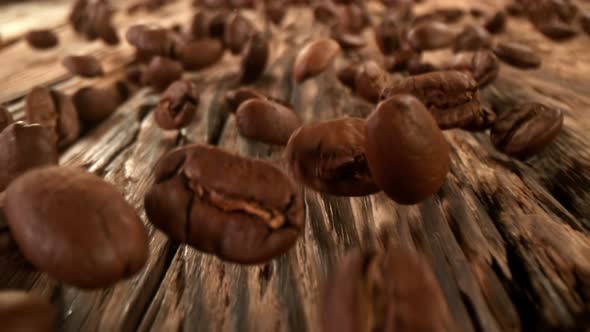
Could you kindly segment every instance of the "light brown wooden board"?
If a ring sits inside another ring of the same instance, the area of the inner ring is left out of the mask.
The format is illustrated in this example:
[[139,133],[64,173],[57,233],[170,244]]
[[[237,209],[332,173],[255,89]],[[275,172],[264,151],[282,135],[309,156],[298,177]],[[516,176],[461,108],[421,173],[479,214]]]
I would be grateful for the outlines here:
[[[67,331],[301,331],[318,331],[322,286],[337,260],[350,248],[409,247],[428,255],[453,315],[462,331],[535,331],[539,323],[561,329],[587,327],[590,308],[590,114],[590,36],[581,35],[569,42],[556,44],[544,38],[522,19],[510,19],[507,31],[496,38],[521,41],[541,51],[544,63],[540,70],[522,71],[503,65],[498,81],[482,92],[485,101],[503,112],[520,101],[535,100],[563,108],[566,114],[564,129],[555,143],[533,158],[520,162],[494,151],[487,135],[448,130],[445,134],[452,146],[452,170],[439,194],[416,206],[399,206],[382,194],[361,198],[338,198],[301,188],[306,200],[306,228],[295,248],[282,257],[261,266],[237,266],[173,243],[146,223],[151,235],[149,263],[140,274],[109,289],[85,293],[34,272],[15,256],[0,258],[0,288],[34,289],[52,298],[61,308],[60,330]],[[258,158],[269,159],[284,169],[281,149],[241,138],[223,103],[223,93],[234,86],[240,58],[227,55],[220,64],[191,76],[203,89],[199,111],[201,119],[182,132],[163,132],[154,125],[152,113],[157,96],[144,89],[108,120],[89,132],[62,155],[61,163],[84,167],[117,185],[145,219],[142,198],[152,182],[152,168],[160,156],[175,146],[193,143],[217,144],[228,150]],[[293,10],[285,20],[283,32],[273,29],[272,61],[265,77],[254,85],[292,103],[306,123],[343,116],[366,116],[373,107],[358,99],[337,83],[332,70],[302,85],[294,85],[290,74],[294,51],[324,30],[314,28],[309,11]],[[69,93],[94,81],[69,78],[56,60],[68,52],[81,51],[100,55],[107,63],[108,77],[120,75],[120,67],[133,57],[127,44],[110,50],[99,43],[89,45],[73,35],[67,26],[57,28],[67,46],[48,53],[31,52],[21,41],[0,50],[9,65],[0,67],[0,101],[11,101],[9,108],[18,115],[23,113],[20,99],[35,84],[52,84]],[[190,16],[188,1],[179,1],[156,13],[117,18],[121,28],[138,21],[186,22]],[[460,0],[427,1],[418,11],[452,5],[467,8],[471,5]],[[502,7],[501,1],[480,1],[477,6],[489,9]],[[436,51],[426,57],[434,62],[443,60],[449,53]],[[378,57],[373,42],[362,54]],[[522,216],[533,213],[540,217],[532,224]],[[379,15],[379,7],[370,5],[373,14]]]

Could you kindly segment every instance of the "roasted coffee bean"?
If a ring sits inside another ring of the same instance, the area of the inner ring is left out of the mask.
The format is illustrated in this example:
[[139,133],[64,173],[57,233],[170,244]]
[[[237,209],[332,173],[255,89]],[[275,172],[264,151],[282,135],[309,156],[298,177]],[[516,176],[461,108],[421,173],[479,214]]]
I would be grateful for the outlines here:
[[57,35],[53,31],[49,30],[45,30],[41,29],[42,30],[32,30],[26,33],[25,39],[31,48],[38,49],[49,49],[54,47],[59,44],[59,40]]
[[448,47],[452,45],[455,39],[455,32],[447,25],[440,22],[433,21],[431,22],[427,22],[421,23],[412,28],[408,33],[408,41],[414,50],[431,50]]
[[390,83],[391,79],[388,74],[374,61],[367,61],[358,69],[354,85],[356,94],[362,98],[370,102],[378,102],[382,95]]
[[2,290],[0,293],[0,320],[2,323],[2,330],[8,332],[12,331],[17,332],[22,331],[49,332],[56,331],[58,311],[48,300],[40,295],[17,290]]
[[152,86],[156,91],[163,91],[172,83],[182,77],[183,71],[183,67],[179,62],[163,57],[158,56],[153,58],[144,72],[142,78],[142,82],[143,84]]
[[226,47],[234,54],[240,54],[248,42],[255,29],[252,23],[238,12],[229,17],[226,22],[226,26],[224,30],[224,42]]
[[474,52],[463,52],[456,55],[443,67],[448,70],[464,70],[470,72],[473,77],[477,82],[480,89],[491,83],[497,78],[499,71],[499,62],[494,53],[488,50],[482,50]]
[[64,167],[47,167],[28,172],[11,183],[6,191],[5,204],[5,214],[7,222],[22,254],[38,269],[61,281],[79,288],[100,288],[107,287],[120,280],[131,276],[142,268],[148,257],[148,240],[147,233],[141,220],[135,210],[115,187],[96,176],[80,169]]
[[301,83],[310,78],[318,75],[325,71],[334,61],[341,51],[339,44],[332,39],[324,38],[311,42],[301,49],[296,57],[293,71],[296,82]]
[[549,38],[556,41],[561,41],[570,39],[576,36],[578,31],[572,25],[568,24],[558,21],[549,21],[535,25],[536,29],[544,35]]
[[401,36],[400,29],[397,22],[392,19],[385,18],[380,24],[375,27],[374,32],[376,41],[379,48],[383,54],[387,55],[392,53],[400,48],[401,44]]
[[285,155],[292,172],[297,180],[317,191],[340,196],[360,196],[372,194],[379,191],[372,178],[366,161],[365,152],[364,120],[356,118],[343,118],[332,120],[304,126],[297,130],[289,140]]
[[58,153],[56,145],[55,136],[50,130],[37,124],[28,125],[23,122],[17,122],[11,124],[0,133],[0,192],[4,191],[9,184],[15,179],[26,172],[34,168],[57,164],[58,162]]
[[332,29],[331,38],[335,40],[339,44],[342,49],[346,50],[357,49],[362,48],[366,46],[366,42],[363,36],[358,34],[349,33],[340,29]]
[[410,95],[395,95],[379,104],[375,110],[367,119],[365,127],[366,141],[366,155],[369,168],[375,183],[392,199],[400,204],[416,204],[437,192],[444,182],[450,167],[449,147],[435,120],[430,113],[418,99]]
[[210,23],[212,19],[212,15],[206,11],[202,10],[195,13],[192,18],[190,25],[190,37],[194,40],[201,39],[210,38]]
[[28,95],[25,102],[25,112],[27,122],[40,124],[48,129],[55,134],[59,148],[66,147],[75,141],[80,135],[80,122],[76,108],[70,97],[60,92],[43,87],[35,87]]
[[462,129],[470,131],[483,131],[488,129],[497,121],[497,116],[495,112],[490,108],[483,106],[480,113],[467,125],[463,126]]
[[216,255],[224,260],[248,264],[261,263],[279,256],[293,246],[304,227],[304,210],[303,199],[292,181],[281,171],[267,162],[241,157],[211,146],[193,145],[171,151],[158,162],[155,173],[156,181],[145,197],[145,208],[150,221],[176,241],[187,244],[199,250]]
[[357,34],[360,34],[367,25],[368,21],[366,16],[364,12],[360,6],[356,4],[349,4],[347,5],[341,5],[337,6],[338,19],[338,23],[341,28],[346,31]]
[[330,275],[325,287],[321,315],[321,324],[324,332],[368,332],[372,331],[405,332],[427,331],[432,332],[446,332],[458,330],[448,308],[444,294],[426,257],[402,248],[396,248],[385,253],[368,253],[364,254],[357,250],[349,252]]
[[8,111],[7,109],[0,105],[0,133],[5,128],[14,122],[12,115]]
[[538,103],[524,103],[510,111],[500,115],[493,127],[490,135],[492,143],[502,152],[515,157],[527,157],[538,152],[553,141],[557,137],[561,130],[563,122],[563,112],[558,109],[548,107]]
[[522,44],[511,42],[499,42],[493,47],[493,51],[500,60],[510,65],[523,69],[535,69],[540,67],[542,63],[542,58],[530,48]]
[[121,81],[117,81],[105,87],[96,87],[92,86],[81,88],[74,94],[72,98],[77,110],[81,121],[88,126],[93,126],[103,121],[116,111],[119,106],[127,99],[129,91],[125,83]]
[[427,73],[439,70],[436,66],[431,63],[422,61],[420,58],[415,57],[410,59],[407,65],[407,68],[408,74],[413,75],[418,75]]
[[179,50],[179,59],[185,70],[199,70],[212,65],[219,61],[222,58],[224,51],[223,45],[221,41],[217,39],[202,39],[183,43]]
[[484,24],[485,29],[491,33],[494,34],[504,31],[506,25],[507,17],[506,13],[504,11],[500,10],[501,11],[497,11],[494,15],[487,19],[485,23]]
[[183,80],[172,83],[163,94],[154,115],[155,120],[159,127],[166,130],[179,129],[188,125],[194,118],[198,108],[199,100],[199,91],[195,84],[187,80]]
[[420,61],[422,57],[422,54],[413,50],[409,49],[400,49],[391,55],[384,58],[384,68],[389,72],[406,71],[410,62],[415,61]]
[[241,81],[244,83],[250,83],[256,81],[265,71],[269,57],[270,50],[269,49],[268,38],[259,32],[253,35],[247,45],[242,56],[241,67]]
[[68,56],[63,59],[62,64],[72,75],[76,75],[84,77],[94,77],[103,75],[104,73],[101,63],[93,56],[89,55],[83,55],[81,56]]
[[138,50],[142,56],[147,59],[156,56],[162,56],[169,57],[174,55],[176,46],[174,38],[170,30],[156,26],[138,25],[134,25],[127,30],[126,37],[127,41]]
[[238,129],[241,135],[250,139],[270,144],[281,145],[286,145],[292,133],[301,126],[301,121],[293,110],[281,104],[268,100],[256,98],[243,102],[236,111],[236,121]]
[[69,16],[69,21],[75,31],[81,34],[88,40],[94,40],[99,38],[109,45],[115,45],[119,43],[119,36],[112,22],[112,18],[114,11],[108,0],[77,0],[73,6]]
[[387,91],[383,92],[384,97],[392,96],[398,94],[411,94],[418,98],[428,109],[433,115],[441,129],[463,128],[469,125],[483,115],[478,89],[477,83],[469,73],[451,70],[435,72],[409,77],[396,81],[387,85]]
[[457,36],[455,40],[453,48],[455,52],[462,51],[476,51],[483,48],[490,48],[492,41],[490,34],[486,30],[479,26],[467,25]]
[[248,100],[255,99],[268,100],[274,103],[278,103],[287,108],[292,109],[292,105],[285,101],[271,96],[266,95],[254,89],[246,87],[242,87],[235,90],[228,91],[225,96],[226,102],[231,112],[236,112],[240,105]]
[[351,89],[355,89],[355,83],[356,77],[360,69],[360,68],[359,64],[355,63],[353,63],[338,69],[337,73],[337,77],[340,82],[345,86]]

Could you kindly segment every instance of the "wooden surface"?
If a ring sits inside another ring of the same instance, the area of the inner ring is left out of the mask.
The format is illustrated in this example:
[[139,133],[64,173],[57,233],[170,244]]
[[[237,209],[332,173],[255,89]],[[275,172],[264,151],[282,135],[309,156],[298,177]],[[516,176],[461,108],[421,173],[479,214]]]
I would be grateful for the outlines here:
[[[398,206],[382,194],[353,199],[328,196],[303,188],[306,202],[306,228],[296,246],[288,254],[264,265],[247,267],[229,264],[168,240],[146,222],[151,237],[149,262],[139,275],[108,289],[84,293],[33,271],[16,256],[0,257],[0,288],[34,289],[52,298],[61,308],[61,331],[318,331],[321,288],[332,266],[349,248],[411,247],[429,256],[453,315],[462,331],[535,331],[545,329],[583,331],[590,325],[590,37],[583,34],[565,43],[554,43],[544,38],[522,19],[510,19],[507,31],[497,39],[522,41],[543,54],[543,68],[525,72],[503,65],[498,80],[482,92],[485,101],[504,113],[515,103],[534,100],[562,108],[565,112],[564,129],[555,143],[536,156],[521,162],[494,151],[487,134],[454,130],[444,133],[452,146],[452,170],[439,194],[416,206]],[[220,64],[190,76],[204,89],[199,107],[200,119],[183,131],[162,132],[153,122],[153,106],[159,98],[149,89],[142,90],[106,121],[86,134],[63,154],[60,163],[84,167],[118,186],[144,219],[143,196],[153,181],[153,167],[160,156],[176,146],[192,143],[212,143],[239,154],[271,160],[283,168],[282,149],[246,140],[238,135],[235,124],[223,103],[224,92],[234,87],[240,59],[227,54]],[[126,43],[114,48],[82,40],[59,20],[44,22],[56,28],[61,40],[59,49],[35,53],[20,38],[42,12],[68,13],[63,0],[58,6],[19,4],[0,9],[0,33],[9,36],[11,41],[0,45],[0,100],[18,117],[22,117],[22,98],[34,85],[47,84],[69,93],[94,81],[69,77],[58,61],[70,52],[90,52],[104,60],[109,77],[120,75],[122,67],[132,59],[132,51]],[[272,60],[266,74],[255,86],[292,103],[305,122],[344,116],[366,116],[373,108],[339,85],[332,70],[300,86],[293,84],[291,72],[294,51],[323,30],[314,29],[309,11],[294,10],[288,15],[280,32],[273,27]],[[178,1],[155,13],[143,13],[130,17],[121,12],[115,19],[121,30],[136,22],[187,23],[191,15],[189,1]],[[503,1],[428,0],[417,9],[421,12],[450,5],[468,8],[474,3],[486,9],[501,8]],[[426,58],[438,63],[451,54],[446,51],[429,53]],[[373,44],[360,52],[366,56],[378,57]],[[356,58],[358,54],[348,54],[343,57]],[[370,6],[376,16],[378,7]],[[371,32],[365,34],[372,44]],[[118,1],[123,8],[128,1]]]

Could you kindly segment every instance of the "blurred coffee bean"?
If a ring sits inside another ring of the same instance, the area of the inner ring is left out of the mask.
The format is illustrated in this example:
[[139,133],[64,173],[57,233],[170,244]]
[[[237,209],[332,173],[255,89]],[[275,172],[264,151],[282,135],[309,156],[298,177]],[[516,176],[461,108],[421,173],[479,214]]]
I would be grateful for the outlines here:
[[558,21],[547,21],[549,22],[542,23],[535,25],[536,29],[544,35],[549,38],[556,41],[561,41],[568,40],[576,36],[578,32],[576,28],[569,24]]
[[378,46],[382,53],[386,55],[390,54],[399,49],[401,45],[401,41],[400,30],[397,23],[391,19],[386,18],[379,23],[374,29],[375,38]]
[[414,50],[431,50],[448,47],[452,45],[455,39],[455,32],[446,24],[434,21],[432,22],[427,22],[421,23],[412,28],[408,33],[408,41]]
[[236,12],[231,16],[227,19],[226,24],[224,31],[224,42],[226,47],[234,54],[239,54],[244,48],[248,42],[255,29],[252,23],[238,12]]
[[283,105],[267,99],[254,98],[241,103],[236,112],[236,124],[241,135],[250,139],[269,144],[280,145],[286,145],[292,133],[301,126],[301,121],[293,110]]
[[327,38],[323,38],[311,42],[301,49],[296,57],[293,71],[296,82],[301,83],[308,79],[318,75],[325,71],[334,61],[341,51],[339,44],[332,39]]
[[486,30],[478,26],[468,25],[464,27],[461,33],[456,36],[454,46],[453,48],[455,52],[462,51],[476,51],[483,48],[487,48],[491,47],[491,42],[492,40],[490,35]]
[[2,290],[0,293],[0,320],[2,323],[2,330],[9,332],[31,331],[38,332],[51,332],[56,331],[57,325],[58,310],[45,298],[38,294],[17,290]]
[[172,83],[163,94],[160,100],[157,108],[154,114],[154,119],[160,128],[167,130],[179,129],[188,125],[194,118],[198,108],[199,100],[199,91],[195,84],[187,80],[183,80]]
[[119,43],[119,38],[118,33],[112,22],[114,11],[108,0],[76,0],[73,5],[68,19],[73,28],[77,33],[81,34],[87,39],[91,41],[99,38],[109,45],[115,45]]
[[356,118],[342,118],[304,126],[298,129],[292,136],[288,144],[285,155],[295,178],[314,190],[338,196],[360,196],[372,194],[379,191],[371,177],[367,164],[365,154],[364,120]]
[[504,30],[506,25],[507,17],[506,13],[501,10],[496,12],[493,16],[489,17],[484,24],[485,29],[491,33],[494,34],[500,33]]
[[59,44],[59,40],[57,35],[53,31],[49,30],[39,29],[41,30],[31,30],[26,33],[24,37],[30,47],[41,50],[53,48]]
[[473,77],[477,82],[480,89],[491,83],[497,78],[499,71],[499,61],[492,51],[488,50],[481,50],[474,52],[462,52],[457,54],[445,65],[443,67],[448,70],[465,70],[471,73]]
[[268,63],[270,54],[268,38],[263,33],[259,32],[252,35],[242,55],[241,68],[241,81],[244,83],[250,83],[256,81],[264,72]]
[[71,74],[83,77],[87,77],[89,78],[103,75],[104,71],[101,64],[94,56],[90,55],[82,55],[80,56],[68,56],[63,59],[62,64]]
[[345,66],[337,70],[337,77],[340,82],[345,86],[351,89],[355,89],[355,83],[356,77],[360,69],[358,63],[353,63]]
[[416,204],[437,192],[444,182],[450,166],[449,147],[435,120],[423,104],[416,98],[410,95],[395,95],[379,104],[366,121],[366,155],[370,171],[375,182],[390,198],[400,204]]
[[389,74],[382,69],[375,61],[367,61],[359,67],[355,79],[354,88],[357,95],[370,102],[376,103],[382,96],[390,82]]
[[182,64],[185,70],[199,70],[212,65],[219,61],[223,56],[224,50],[222,42],[217,39],[202,39],[198,40],[187,42],[179,47],[179,60]]
[[497,120],[497,116],[495,112],[490,108],[482,105],[481,113],[477,116],[468,124],[462,127],[461,129],[474,132],[488,130]]
[[510,65],[523,69],[535,69],[540,67],[542,63],[542,59],[537,53],[527,46],[513,42],[499,42],[493,47],[493,51],[500,60]]
[[70,97],[60,92],[43,87],[36,87],[26,96],[25,107],[26,122],[31,123],[37,123],[49,129],[56,136],[58,147],[62,148],[66,147],[75,141],[80,135],[81,128],[77,110]]
[[337,6],[336,10],[338,15],[338,23],[341,28],[346,31],[357,34],[361,33],[367,25],[367,19],[364,12],[361,7],[357,4],[349,4],[347,5],[341,5]]
[[163,91],[172,83],[182,77],[183,71],[183,66],[178,62],[164,57],[156,56],[151,60],[142,77],[142,83],[150,86],[159,91]]
[[409,75],[418,75],[427,73],[439,70],[436,66],[431,63],[422,61],[419,57],[414,57],[409,60],[407,64],[407,70]]
[[127,41],[133,46],[147,59],[156,56],[162,56],[169,57],[174,55],[175,51],[175,41],[171,31],[162,27],[142,25],[134,25],[127,30],[126,37]]
[[119,106],[127,99],[129,92],[125,83],[121,81],[117,81],[105,87],[95,87],[91,86],[82,88],[75,93],[72,98],[77,110],[81,121],[87,126],[91,127],[103,121],[116,111]]
[[492,142],[496,148],[506,154],[516,157],[528,157],[540,151],[557,137],[561,130],[563,123],[563,113],[560,109],[551,108],[541,104],[532,102],[523,104],[499,116],[491,131],[490,136]]
[[254,89],[245,87],[242,87],[235,90],[228,91],[225,95],[225,100],[231,112],[236,112],[240,105],[246,101],[253,99],[267,99],[267,96],[260,92]]

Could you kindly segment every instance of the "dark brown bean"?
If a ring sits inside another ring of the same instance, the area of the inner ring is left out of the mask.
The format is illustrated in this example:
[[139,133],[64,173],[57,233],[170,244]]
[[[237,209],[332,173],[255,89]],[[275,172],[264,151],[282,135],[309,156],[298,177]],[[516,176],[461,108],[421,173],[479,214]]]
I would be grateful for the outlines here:
[[114,11],[109,1],[76,0],[73,6],[68,19],[75,31],[81,34],[88,40],[94,40],[99,38],[109,45],[115,45],[119,43],[119,36],[112,22]]
[[355,83],[356,77],[360,69],[360,65],[356,63],[352,63],[337,69],[337,77],[340,82],[345,86],[351,89],[355,89]]
[[367,164],[365,154],[364,120],[356,118],[342,118],[336,120],[332,120],[304,126],[297,130],[290,139],[285,153],[286,158],[296,179],[313,189],[322,192],[340,196],[360,196],[372,194],[379,191],[371,177]]
[[338,13],[336,7],[332,3],[328,2],[319,2],[313,6],[313,13],[315,21],[322,24],[333,25],[338,21]]
[[489,107],[483,106],[481,109],[481,113],[476,117],[467,125],[463,126],[462,129],[475,132],[479,131],[483,131],[489,129],[497,120],[497,116],[495,112]]
[[175,40],[170,30],[156,26],[138,25],[134,25],[127,30],[126,37],[127,41],[139,51],[145,59],[150,59],[151,57],[158,56],[171,57],[175,52]]
[[517,107],[510,111],[500,115],[493,127],[490,136],[493,144],[501,151],[509,155],[517,157],[527,157],[538,152],[553,141],[557,137],[561,130],[563,122],[563,112],[558,109],[547,107],[538,103],[526,103]]
[[156,56],[151,60],[142,77],[142,84],[149,85],[158,91],[163,91],[172,83],[182,77],[183,71],[182,65],[178,62],[164,57]]
[[421,61],[422,57],[422,53],[409,49],[400,49],[391,55],[384,58],[384,68],[389,72],[407,71],[410,62],[415,61]]
[[392,199],[400,204],[415,204],[437,192],[444,182],[450,166],[449,147],[435,120],[430,113],[418,99],[410,95],[396,95],[380,103],[366,121],[366,153],[368,165],[375,183]]
[[27,96],[25,103],[25,112],[27,122],[40,124],[48,129],[55,134],[59,148],[66,147],[75,141],[80,135],[80,122],[76,108],[70,97],[60,92],[43,87],[35,87]]
[[301,121],[294,111],[281,104],[265,99],[256,98],[243,102],[236,111],[236,121],[238,129],[241,135],[250,139],[270,144],[281,145],[286,145],[292,133],[301,126]]
[[94,56],[90,55],[83,55],[81,56],[68,56],[63,59],[62,64],[72,75],[76,75],[84,77],[94,77],[103,75],[104,71],[101,64]]
[[281,171],[267,162],[245,158],[231,154],[215,147],[202,145],[193,145],[171,151],[159,161],[155,172],[156,182],[145,197],[145,208],[150,221],[174,240],[187,244],[199,250],[216,255],[222,259],[238,263],[250,264],[261,263],[279,256],[293,246],[304,227],[304,210],[302,197],[291,180]]
[[246,101],[253,99],[266,99],[266,96],[260,92],[251,88],[243,87],[238,89],[226,92],[225,98],[226,102],[229,107],[230,111],[234,112],[238,109],[240,105]]
[[221,41],[217,39],[200,39],[183,44],[179,49],[179,59],[185,70],[199,70],[212,65],[217,62],[222,58],[224,51],[223,45]]
[[580,18],[580,22],[583,29],[586,33],[586,34],[590,35],[590,13],[584,13]]
[[51,332],[56,331],[58,312],[56,308],[45,298],[40,295],[17,290],[2,290],[0,293],[0,319],[3,331],[12,331],[16,332],[20,331]]
[[0,105],[0,132],[1,132],[8,126],[14,122],[13,118],[11,114],[7,109]]
[[182,80],[171,84],[163,94],[154,115],[155,120],[159,127],[166,130],[179,129],[188,125],[194,119],[199,103],[199,91],[195,84],[187,80]]
[[304,48],[300,50],[296,58],[293,71],[296,82],[301,83],[310,78],[318,75],[325,71],[334,61],[341,51],[339,44],[332,39],[326,38],[322,38],[309,43]]
[[16,122],[5,128],[0,134],[0,192],[5,190],[8,185],[15,179],[26,172],[34,168],[57,164],[58,160],[58,153],[56,145],[55,137],[50,130],[37,124],[28,125],[23,122]]
[[147,233],[141,220],[132,206],[128,204],[123,196],[115,187],[96,176],[80,169],[63,167],[48,167],[31,171],[12,182],[6,191],[5,204],[5,213],[7,222],[20,250],[27,259],[40,270],[61,281],[80,288],[98,288],[107,287],[120,280],[129,277],[142,268],[148,258],[148,240]]
[[266,68],[269,57],[270,50],[269,49],[269,42],[267,37],[263,35],[263,33],[258,32],[251,37],[246,47],[242,56],[241,67],[241,81],[244,83],[250,83],[256,81],[261,76],[262,76]]
[[401,38],[400,29],[397,22],[392,19],[385,18],[379,25],[377,25],[374,29],[375,38],[378,46],[382,53],[386,55],[390,54],[399,49],[401,45]]
[[501,10],[495,13],[495,14],[488,18],[484,24],[485,29],[491,33],[494,34],[500,33],[505,30],[505,28],[507,20],[507,16],[505,12]]
[[430,265],[427,258],[403,248],[396,248],[385,253],[364,254],[357,250],[349,252],[330,275],[325,287],[322,303],[321,321],[324,332],[363,332],[368,331],[413,332],[419,331],[440,332],[458,331],[447,305],[444,294]]
[[355,79],[354,88],[355,86],[355,93],[362,98],[370,102],[378,102],[382,95],[391,81],[389,74],[382,69],[375,61],[367,61],[359,67]]
[[491,42],[492,40],[490,35],[486,30],[479,26],[467,25],[457,36],[453,48],[455,52],[462,51],[475,51],[483,48],[487,48],[491,47]]
[[409,60],[407,64],[407,70],[409,75],[419,75],[439,70],[438,69],[438,67],[431,63],[422,61],[419,57],[414,57]]
[[568,40],[576,36],[578,32],[576,28],[569,24],[564,23],[559,21],[550,21],[538,24],[535,26],[537,30],[547,37],[553,40],[558,41]]
[[254,32],[254,27],[252,23],[238,12],[229,17],[226,22],[226,26],[224,30],[224,43],[226,47],[230,50],[232,54],[240,54],[248,42],[251,36]]
[[81,121],[88,126],[93,126],[103,121],[116,111],[119,106],[127,99],[128,93],[125,82],[118,81],[105,87],[96,87],[92,86],[81,88],[74,94],[72,98],[77,110]]
[[41,50],[53,48],[59,44],[59,40],[57,35],[53,31],[49,30],[45,30],[41,29],[42,30],[32,30],[26,33],[25,38],[30,47]]
[[447,25],[440,22],[432,21],[430,22],[425,22],[417,25],[408,32],[408,41],[414,50],[431,50],[448,47],[452,45],[455,39],[455,32]]
[[338,23],[341,28],[346,31],[357,34],[360,34],[365,27],[366,27],[368,22],[364,12],[358,4],[349,4],[347,5],[341,5],[337,6],[336,10],[338,14]]
[[542,58],[530,48],[522,44],[511,42],[499,42],[493,47],[493,51],[500,60],[510,65],[523,69],[535,69],[540,67],[542,63]]
[[477,82],[480,89],[490,84],[497,78],[499,71],[499,62],[494,53],[488,50],[482,50],[474,52],[463,52],[457,54],[443,67],[448,70],[465,70],[471,73],[473,77]]

